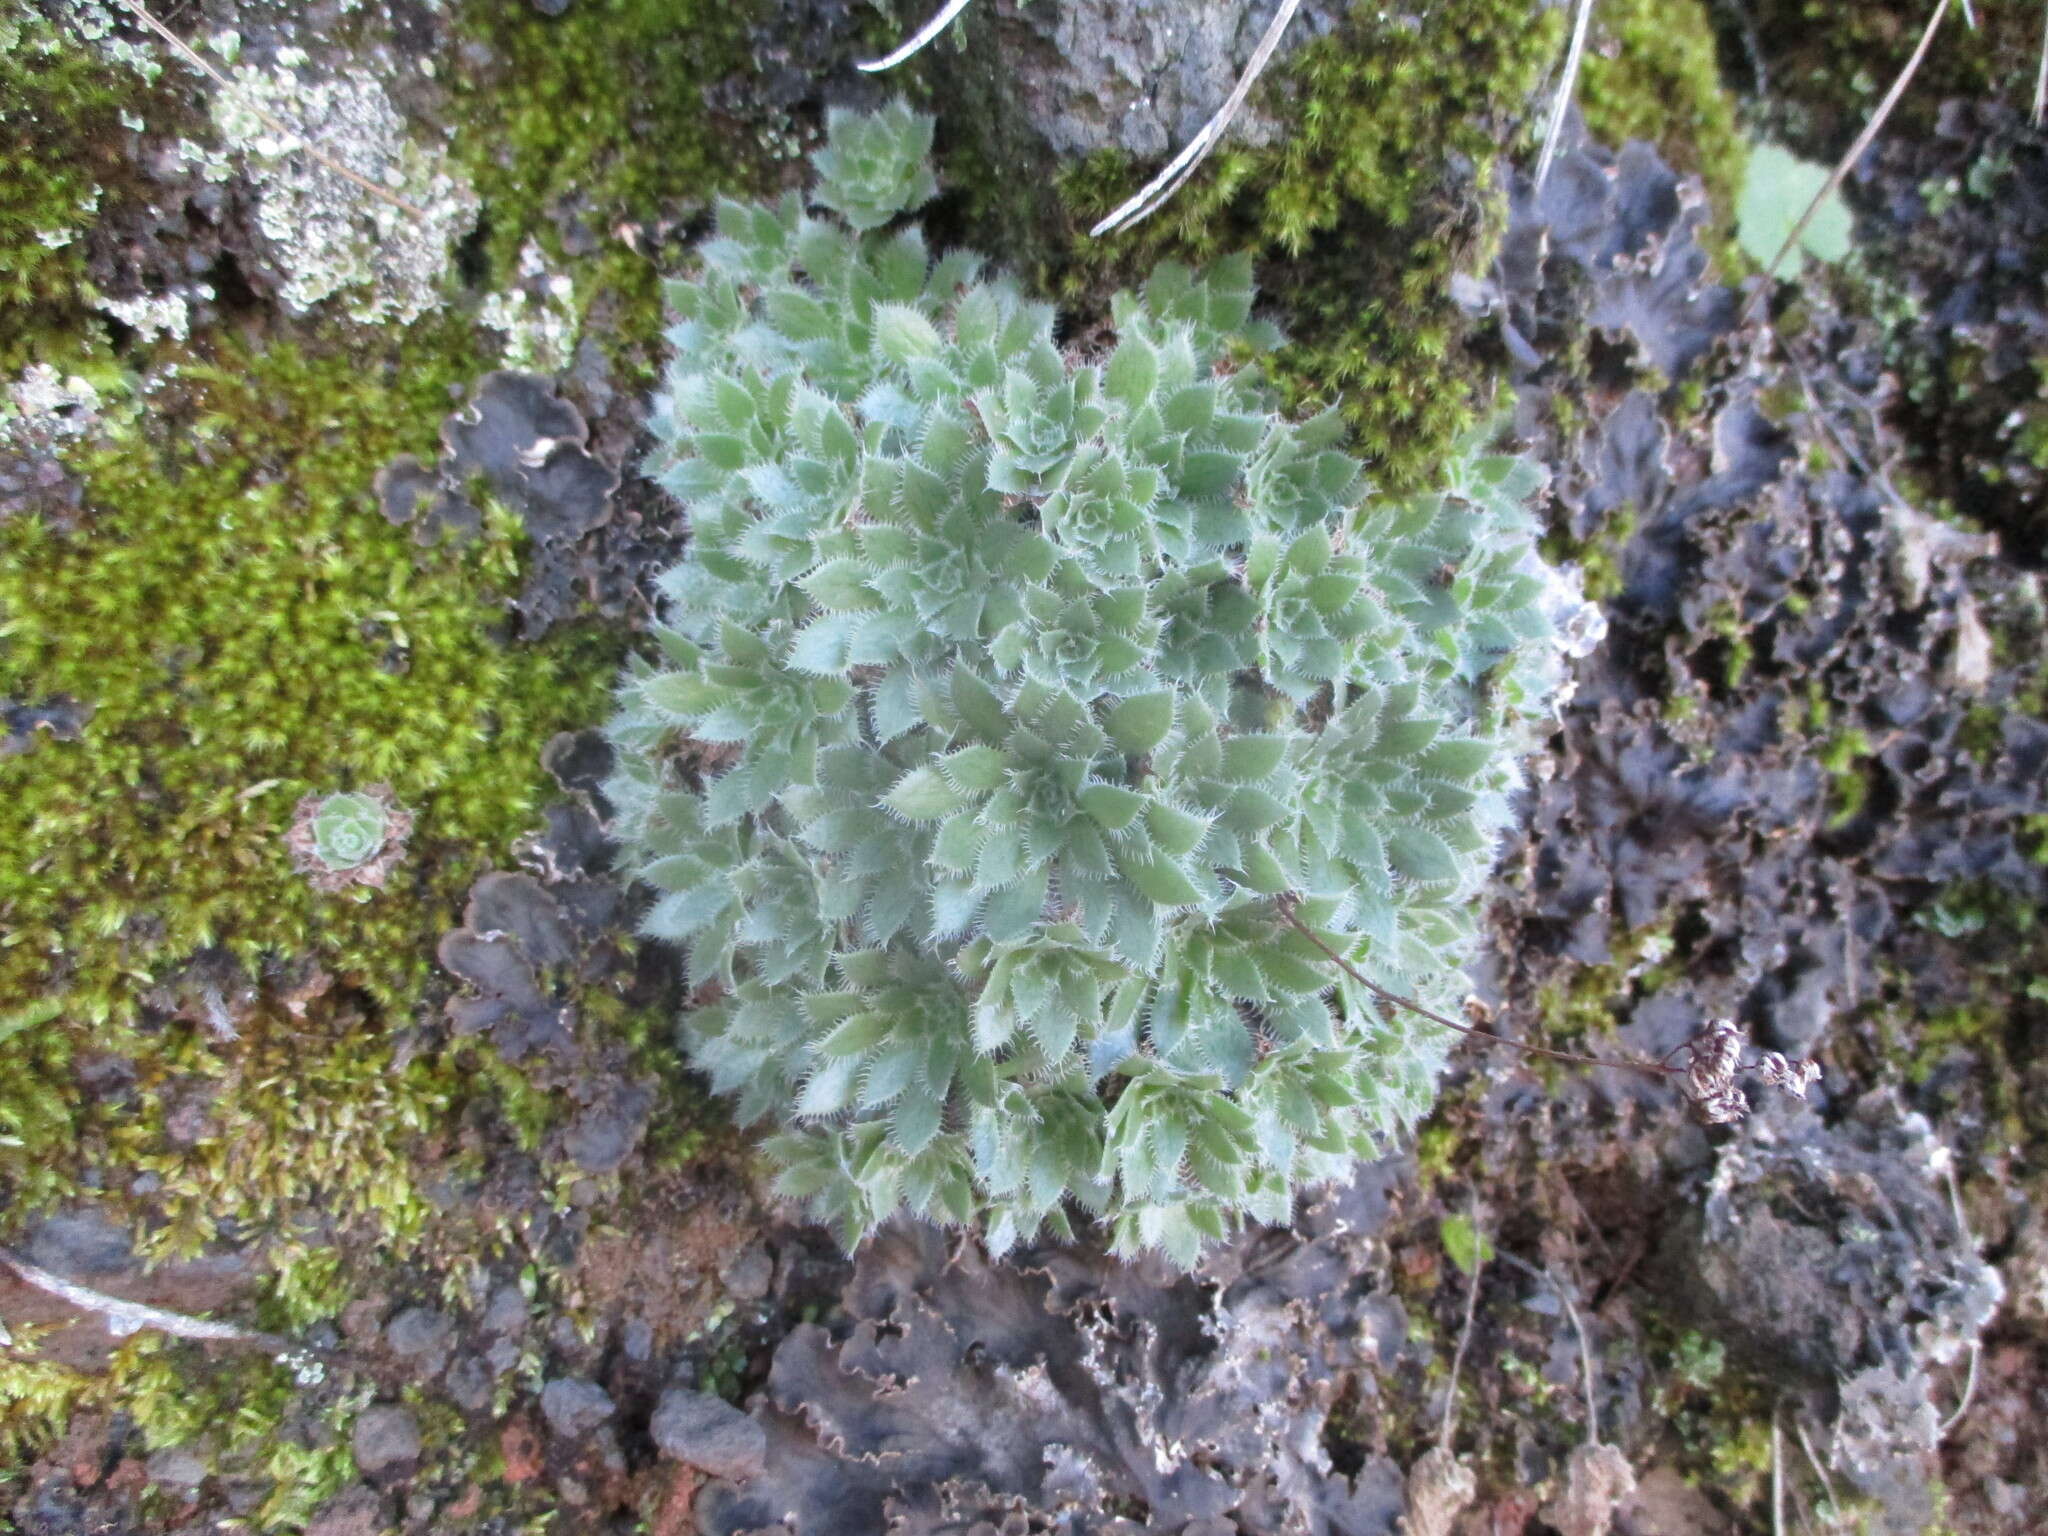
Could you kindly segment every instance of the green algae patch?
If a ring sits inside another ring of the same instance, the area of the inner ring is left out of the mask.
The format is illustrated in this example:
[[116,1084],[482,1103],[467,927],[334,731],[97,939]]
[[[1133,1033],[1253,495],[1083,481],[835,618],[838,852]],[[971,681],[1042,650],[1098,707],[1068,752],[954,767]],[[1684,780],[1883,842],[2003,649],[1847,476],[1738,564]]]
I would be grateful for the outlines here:
[[[613,649],[567,635],[537,647],[511,647],[495,634],[519,563],[519,535],[503,518],[467,547],[424,551],[380,516],[369,488],[374,468],[402,451],[428,452],[461,365],[415,343],[381,359],[315,358],[290,346],[227,352],[217,364],[190,364],[152,400],[148,420],[69,456],[85,492],[76,527],[23,518],[0,528],[0,697],[72,700],[91,713],[77,740],[44,739],[0,764],[0,997],[22,1004],[54,997],[69,1020],[97,1024],[126,1018],[138,991],[199,949],[220,946],[248,965],[276,953],[308,956],[383,1007],[403,1011],[431,967],[435,936],[456,924],[467,885],[532,825],[546,785],[536,757],[549,734],[599,712]],[[321,891],[293,868],[285,837],[300,797],[386,784],[416,822],[407,852],[380,890]]]
[[[1483,269],[1504,216],[1493,175],[1561,41],[1561,17],[1502,0],[1452,0],[1419,22],[1358,11],[1336,33],[1306,45],[1290,59],[1267,94],[1284,132],[1270,148],[1228,146],[1158,214],[1129,234],[1096,244],[1077,236],[1078,262],[1128,274],[1165,257],[1205,261],[1237,249],[1253,252],[1264,288],[1282,298],[1281,322],[1291,338],[1274,369],[1294,407],[1338,397],[1379,484],[1394,491],[1432,483],[1457,436],[1475,422],[1490,373],[1460,345],[1468,325],[1449,295],[1455,273]],[[1103,153],[1068,171],[1062,190],[1082,229],[1129,195],[1147,172],[1121,155]]]

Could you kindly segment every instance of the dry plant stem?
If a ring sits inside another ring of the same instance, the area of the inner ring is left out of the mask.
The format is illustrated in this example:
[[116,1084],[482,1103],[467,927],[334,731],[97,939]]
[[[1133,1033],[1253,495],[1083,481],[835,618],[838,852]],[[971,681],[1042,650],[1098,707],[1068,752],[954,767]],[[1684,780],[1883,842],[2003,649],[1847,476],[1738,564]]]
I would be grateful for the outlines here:
[[1950,0],[1938,0],[1915,49],[1854,142],[1803,211],[1753,291],[1740,319],[1745,324],[1750,323],[1771,287],[1772,278],[1803,235],[1825,200],[1837,190],[1882,128],[1924,58],[1945,15]]
[[1582,1066],[1633,1071],[1654,1077],[1681,1076],[1678,1068],[1637,1060],[1609,1060],[1528,1044],[1461,1024],[1407,997],[1390,990],[1369,979],[1301,920],[1291,900],[1281,899],[1274,904],[1282,919],[1302,934],[1350,977],[1381,1001],[1406,1009],[1459,1034],[1529,1054]]
[[1476,1193],[1468,1203],[1468,1220],[1475,1236],[1474,1265],[1469,1277],[1463,1322],[1451,1365],[1438,1441],[1439,1449],[1448,1455],[1453,1434],[1459,1375],[1473,1329],[1481,1276],[1485,1262],[1485,1238],[1479,1223]]
[[2038,129],[2043,125],[2044,114],[2048,114],[2048,5],[2044,5],[2043,41],[2037,71],[2032,110],[2032,125]]
[[1796,1412],[1793,1417],[1794,1426],[1802,1450],[1819,1480],[1830,1504],[1836,1502],[1837,1496],[1831,1480],[1810,1439],[1803,1419]]
[[[422,220],[427,216],[423,210],[330,157],[306,140],[306,135],[293,129],[261,108],[251,106],[252,113],[269,128],[287,141],[298,141],[303,153],[324,167],[387,203]],[[207,76],[223,89],[233,89],[233,83],[153,15],[137,0],[121,0],[122,4],[158,35],[184,60]]]
[[102,1318],[110,1334],[120,1338],[149,1327],[182,1339],[254,1344],[276,1353],[288,1349],[288,1342],[276,1336],[245,1329],[231,1324],[191,1317],[100,1293],[49,1272],[8,1250],[0,1247],[0,1263],[5,1263],[25,1283]]
[[1964,1386],[1955,1409],[1939,1428],[1939,1437],[1944,1441],[1961,1422],[1970,1408],[1978,1382],[1982,1352],[1981,1340],[1972,1340],[1970,1347],[1968,1365]]
[[1600,1437],[1593,1370],[1586,1330],[1568,1291],[1557,1279],[1546,1272],[1546,1279],[1558,1297],[1573,1327],[1578,1344],[1582,1370],[1583,1386],[1588,1417],[1588,1442],[1593,1445],[1600,1444]]
[[1784,1490],[1781,1421],[1781,1410],[1774,1404],[1771,1421],[1771,1438],[1772,1528],[1773,1536],[1783,1536]]
[[1575,16],[1562,76],[1552,106],[1534,178],[1535,189],[1541,191],[1553,162],[1565,115],[1570,103],[1581,64],[1592,8],[1592,0],[1577,0]]
[[1244,72],[1221,108],[1151,182],[1091,229],[1090,235],[1097,238],[1131,226],[1153,212],[1184,183],[1221,138],[1269,62],[1301,0],[1283,0],[1257,46]]
[[971,0],[947,0],[941,10],[897,49],[880,59],[857,63],[855,68],[868,73],[877,73],[893,68],[909,59],[937,38],[944,30],[969,4]]
[[[1970,1407],[1978,1381],[1982,1350],[1981,1339],[1973,1339],[1970,1344],[1969,1363],[1963,1388],[1955,1409],[1940,1426],[1939,1438],[1943,1440],[1959,1425]],[[1966,1218],[1952,1156],[1946,1156],[1943,1164],[1953,1217],[1959,1232],[1973,1252],[1982,1252]]]

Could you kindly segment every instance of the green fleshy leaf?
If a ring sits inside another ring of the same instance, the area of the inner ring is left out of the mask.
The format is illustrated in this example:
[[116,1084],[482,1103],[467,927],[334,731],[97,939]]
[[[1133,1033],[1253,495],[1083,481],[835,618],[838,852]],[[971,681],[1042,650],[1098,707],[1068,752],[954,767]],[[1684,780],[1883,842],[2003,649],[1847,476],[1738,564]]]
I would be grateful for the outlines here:
[[925,822],[937,820],[963,808],[971,803],[969,797],[953,787],[939,769],[926,765],[904,775],[883,799],[883,804],[901,818],[911,822]]
[[1125,857],[1119,861],[1124,874],[1146,897],[1162,906],[1175,907],[1197,904],[1202,898],[1200,890],[1190,879],[1184,869],[1172,859],[1156,855]]
[[1388,858],[1398,872],[1412,879],[1423,881],[1449,881],[1457,878],[1458,860],[1444,840],[1428,829],[1420,826],[1396,826],[1390,830],[1386,842]]
[[1108,784],[1092,784],[1083,788],[1078,798],[1082,809],[1108,831],[1119,831],[1132,822],[1147,805],[1145,797],[1132,790]]
[[935,326],[922,313],[903,305],[883,305],[877,307],[873,321],[876,344],[885,356],[902,365],[937,357],[944,345]]
[[1174,713],[1173,694],[1164,691],[1127,697],[1111,708],[1105,721],[1105,727],[1119,750],[1129,757],[1142,757],[1153,751],[1166,737],[1172,728]]
[[1198,271],[1166,264],[1110,305],[1116,336],[1078,356],[1063,318],[967,252],[934,253],[903,213],[932,192],[930,120],[897,103],[878,114],[830,112],[812,203],[720,201],[716,232],[668,291],[676,314],[652,471],[688,510],[687,558],[658,582],[666,619],[626,668],[611,734],[621,865],[652,888],[647,930],[683,947],[689,983],[720,990],[681,1022],[693,1061],[744,1122],[767,1120],[779,1187],[852,1243],[895,1212],[990,1225],[998,1247],[1058,1233],[1074,1207],[1098,1214],[1122,1253],[1150,1245],[1185,1265],[1248,1219],[1286,1220],[1294,1194],[1413,1122],[1433,1088],[1434,1037],[1362,1022],[1356,990],[1265,899],[1292,891],[1319,932],[1425,996],[1454,984],[1477,928],[1462,891],[1493,843],[1518,754],[1540,735],[1560,674],[1531,510],[1542,471],[1473,437],[1447,453],[1438,491],[1383,496],[1346,449],[1343,413],[1289,421],[1255,363],[1279,338],[1252,317],[1249,261]]

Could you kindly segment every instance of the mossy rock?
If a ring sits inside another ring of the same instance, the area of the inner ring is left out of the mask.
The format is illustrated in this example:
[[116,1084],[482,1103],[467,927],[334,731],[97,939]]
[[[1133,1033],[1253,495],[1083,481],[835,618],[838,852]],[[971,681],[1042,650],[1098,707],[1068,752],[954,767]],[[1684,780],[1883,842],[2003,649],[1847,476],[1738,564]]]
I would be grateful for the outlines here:
[[[1036,86],[1013,75],[1038,64],[1005,49],[1004,30],[969,13],[962,49],[925,65],[941,114],[940,142],[958,235],[1029,267],[1039,282],[1077,305],[1136,278],[1162,257],[1202,262],[1233,251],[1251,251],[1290,340],[1275,369],[1295,406],[1338,400],[1382,486],[1398,490],[1427,482],[1455,439],[1486,409],[1494,363],[1468,346],[1472,326],[1450,297],[1452,276],[1485,268],[1502,219],[1494,176],[1507,150],[1534,152],[1541,106],[1536,93],[1562,54],[1563,16],[1510,0],[1452,0],[1419,21],[1357,6],[1271,67],[1246,109],[1264,124],[1256,144],[1235,136],[1160,211],[1128,233],[1093,241],[1086,229],[1142,185],[1155,168],[1111,147],[1072,161],[1051,153],[1029,110]],[[1731,207],[1742,151],[1700,0],[1627,0],[1619,12],[1601,17],[1577,98],[1597,134],[1650,136],[1705,180],[1717,207]]]
[[[0,869],[0,895],[14,940],[0,956],[0,994],[26,1000],[56,992],[78,1022],[110,1023],[129,1013],[134,989],[201,947],[222,946],[250,963],[266,953],[307,953],[401,1009],[429,968],[434,935],[452,925],[468,882],[532,822],[544,784],[537,753],[551,733],[595,714],[602,693],[571,637],[542,648],[510,648],[492,633],[518,565],[519,533],[503,521],[470,547],[424,552],[379,516],[369,492],[370,469],[398,451],[431,442],[452,369],[417,345],[368,362],[281,347],[191,365],[151,403],[150,419],[70,455],[86,504],[76,528],[20,519],[0,531],[1,695],[73,697],[92,712],[77,741],[49,741],[0,765],[0,839],[39,856]],[[322,894],[292,868],[283,838],[297,796],[386,782],[419,819],[411,856],[382,897]]]

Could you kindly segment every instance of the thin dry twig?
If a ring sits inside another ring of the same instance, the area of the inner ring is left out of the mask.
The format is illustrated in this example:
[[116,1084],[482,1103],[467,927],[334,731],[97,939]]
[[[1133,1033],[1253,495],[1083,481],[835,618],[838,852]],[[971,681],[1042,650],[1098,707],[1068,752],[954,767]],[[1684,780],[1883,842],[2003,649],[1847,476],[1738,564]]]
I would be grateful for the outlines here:
[[1577,0],[1574,20],[1562,76],[1552,106],[1534,177],[1535,188],[1541,191],[1553,162],[1565,115],[1570,103],[1581,64],[1592,8],[1592,0]]
[[1771,1500],[1773,1536],[1783,1536],[1784,1490],[1781,1423],[1781,1409],[1774,1403],[1771,1420],[1771,1473],[1772,1489]]
[[1552,1289],[1557,1295],[1574,1330],[1578,1343],[1582,1370],[1583,1386],[1588,1416],[1588,1442],[1597,1446],[1600,1442],[1594,1375],[1587,1335],[1579,1314],[1566,1287],[1546,1272],[1546,1276]]
[[1730,1019],[1711,1020],[1694,1036],[1673,1049],[1661,1063],[1634,1058],[1605,1059],[1529,1044],[1462,1024],[1370,979],[1301,919],[1297,894],[1288,891],[1272,898],[1276,912],[1346,974],[1383,1004],[1400,1007],[1464,1036],[1521,1052],[1579,1066],[1630,1071],[1660,1079],[1675,1079],[1700,1118],[1708,1124],[1730,1124],[1746,1116],[1748,1103],[1736,1081],[1740,1074],[1756,1073],[1767,1084],[1801,1099],[1820,1076],[1819,1066],[1811,1060],[1791,1061],[1777,1051],[1764,1051],[1751,1061],[1743,1059],[1743,1034]]
[[2038,129],[2043,125],[2044,115],[2048,115],[2048,5],[2044,5],[2043,38],[2035,85],[2032,109],[2032,125]]
[[1459,1023],[1418,1002],[1386,988],[1368,978],[1300,918],[1296,901],[1287,897],[1274,898],[1281,917],[1311,942],[1350,977],[1381,1001],[1402,1008],[1463,1035],[1523,1052],[1577,1065],[1629,1070],[1655,1077],[1679,1076],[1684,1068],[1634,1059],[1604,1059],[1528,1044]]
[[[1982,1352],[1981,1338],[1973,1338],[1970,1343],[1968,1368],[1963,1388],[1955,1409],[1940,1426],[1939,1437],[1943,1441],[1960,1424],[1969,1409],[1977,1386]],[[1959,1233],[1974,1252],[1978,1250],[1977,1242],[1967,1220],[1954,1167],[1953,1157],[1945,1147],[1940,1150],[1941,1164],[1951,1201],[1952,1214]]]
[[1243,74],[1220,109],[1152,181],[1092,228],[1090,234],[1096,238],[1130,227],[1157,209],[1182,185],[1219,141],[1269,62],[1301,0],[1284,0],[1259,42]]
[[[251,102],[248,109],[273,132],[289,143],[296,143],[300,150],[314,161],[385,202],[418,218],[427,218],[425,211],[329,156],[309,142],[305,135]],[[234,90],[233,82],[158,19],[137,0],[121,0],[122,4],[160,37],[186,62],[203,73],[222,89]]]
[[1938,0],[1915,49],[1867,123],[1797,220],[1751,295],[1741,317],[1741,324],[1750,323],[1771,287],[1772,277],[1803,236],[1821,206],[1839,187],[1882,128],[1924,58],[1947,11],[1949,0]]
[[[1247,66],[1221,108],[1149,184],[1092,228],[1091,235],[1098,238],[1134,224],[1155,211],[1182,185],[1219,142],[1272,57],[1287,26],[1300,5],[1300,0],[1284,0],[1259,42]],[[881,58],[856,64],[862,72],[879,73],[900,65],[927,47],[963,12],[971,0],[947,0],[937,13],[900,46]]]
[[[1546,1288],[1557,1297],[1574,1331],[1580,1355],[1582,1386],[1588,1412],[1588,1444],[1597,1446],[1601,1443],[1598,1421],[1593,1369],[1587,1332],[1569,1291],[1549,1266],[1540,1268],[1512,1253],[1502,1252],[1500,1256],[1508,1263]],[[1577,1263],[1574,1259],[1573,1268],[1576,1276]]]
[[971,0],[946,0],[945,4],[927,23],[896,49],[880,59],[857,63],[856,68],[864,72],[873,73],[882,72],[900,65],[935,40],[966,7]]
[[5,1263],[23,1282],[102,1318],[109,1333],[118,1339],[148,1327],[187,1340],[256,1344],[276,1354],[290,1348],[284,1339],[222,1322],[196,1318],[101,1293],[45,1270],[8,1249],[0,1248],[0,1263]]
[[1802,1417],[1795,1412],[1793,1416],[1793,1424],[1802,1450],[1820,1482],[1829,1502],[1834,1503],[1837,1498],[1835,1489],[1825,1467],[1814,1448]]
[[1940,1426],[1939,1438],[1943,1440],[1961,1423],[1971,1405],[1978,1382],[1982,1355],[1981,1341],[1973,1339],[1970,1345],[1967,1371],[1964,1386],[1955,1409]]
[[1459,1376],[1473,1329],[1481,1275],[1485,1264],[1486,1246],[1483,1233],[1478,1223],[1478,1207],[1475,1193],[1468,1204],[1468,1220],[1475,1235],[1474,1262],[1469,1277],[1463,1322],[1451,1365],[1438,1441],[1438,1448],[1448,1456],[1452,1437]]

